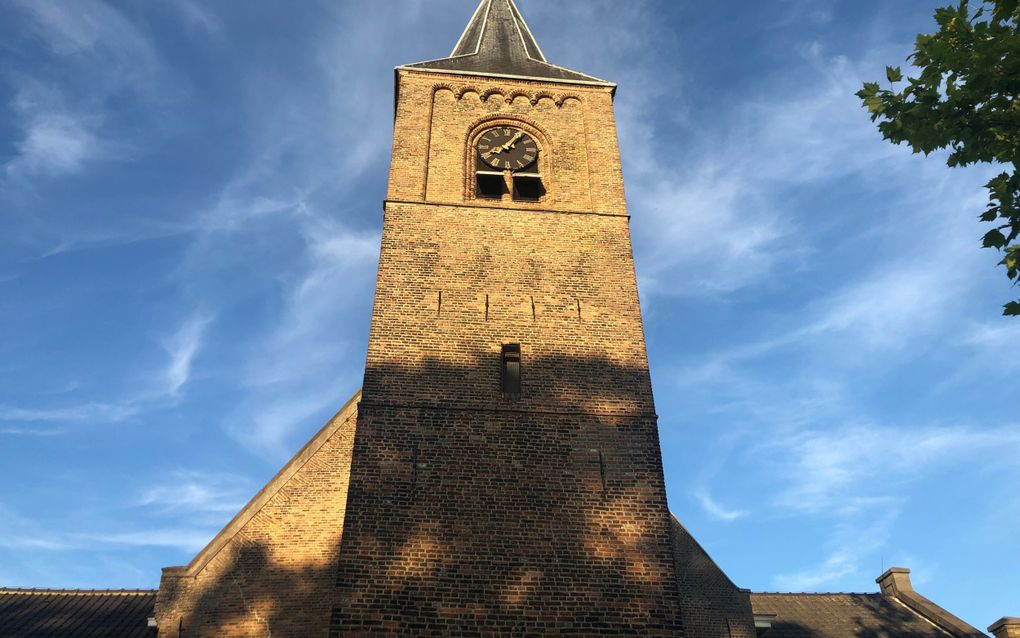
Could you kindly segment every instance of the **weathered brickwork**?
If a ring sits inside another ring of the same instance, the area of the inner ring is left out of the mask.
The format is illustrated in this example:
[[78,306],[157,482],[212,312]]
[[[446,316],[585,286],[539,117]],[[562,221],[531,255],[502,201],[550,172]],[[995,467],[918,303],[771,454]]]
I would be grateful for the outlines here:
[[[388,203],[386,211],[364,390],[366,401],[377,402],[546,409],[647,414],[654,412],[626,217],[424,204]],[[521,343],[524,393],[510,405],[502,396],[499,385],[499,352],[503,343]]]
[[674,551],[681,603],[685,638],[754,638],[756,634],[750,592],[738,588],[725,574],[678,520],[673,519]]
[[1004,617],[992,625],[988,628],[995,638],[1020,638],[1020,618],[1014,617]]
[[669,529],[660,524],[667,516],[658,462],[646,452],[657,445],[655,420],[647,418],[449,410],[445,408],[362,407],[349,508],[373,514],[349,519],[343,539],[335,615],[338,631],[388,634],[475,635],[482,631],[579,634],[639,632],[650,635],[675,635],[673,572],[661,558],[670,556]]
[[341,534],[344,528],[348,481],[357,412],[357,395],[307,445],[187,567],[165,569],[157,598],[155,613],[161,638],[286,636],[291,637],[326,636]]
[[[371,515],[351,517],[344,530],[332,619],[334,635],[364,635],[681,634],[671,521],[667,506],[609,88],[400,72],[391,175],[348,508]],[[529,131],[541,147],[539,168],[548,192],[540,202],[491,201],[474,198],[474,138],[492,124],[509,124]],[[518,398],[501,394],[500,351],[506,343],[521,344],[522,391]]]
[[[162,635],[208,636],[531,635],[683,635],[671,518],[668,512],[615,128],[611,87],[399,70],[391,173],[363,390],[357,406],[349,405],[251,506],[187,567],[165,571],[156,609]],[[545,194],[536,202],[476,198],[474,142],[494,124],[520,127],[536,139]],[[504,344],[521,344],[521,394],[505,397],[500,386],[500,353]]]
[[[485,128],[500,123],[511,123],[530,132],[540,144],[540,166],[549,192],[540,205],[545,209],[627,215],[611,88],[428,73],[399,70],[399,80],[393,149],[388,196],[389,200],[462,204],[473,192],[473,136]],[[533,203],[516,203],[506,199],[498,205],[504,208],[533,208]]]

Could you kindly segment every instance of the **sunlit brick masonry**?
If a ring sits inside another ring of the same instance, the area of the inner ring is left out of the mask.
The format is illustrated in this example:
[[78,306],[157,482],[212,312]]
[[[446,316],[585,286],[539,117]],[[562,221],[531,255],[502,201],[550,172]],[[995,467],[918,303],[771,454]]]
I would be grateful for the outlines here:
[[[755,594],[732,583],[668,509],[637,287],[613,108],[616,84],[547,63],[513,0],[483,0],[448,58],[397,67],[392,162],[363,388],[187,566],[165,568],[158,592],[133,592],[117,619],[136,618],[131,630],[112,634],[97,614],[70,633],[44,629],[62,610],[54,593],[0,589],[0,636],[113,635],[175,637],[494,636],[686,636],[693,638],[908,636],[912,638],[985,635],[912,590],[907,569],[891,569],[879,578],[879,594]],[[1017,620],[1005,618],[990,629],[999,638],[1020,638]],[[85,592],[71,602],[101,604],[112,592]]]

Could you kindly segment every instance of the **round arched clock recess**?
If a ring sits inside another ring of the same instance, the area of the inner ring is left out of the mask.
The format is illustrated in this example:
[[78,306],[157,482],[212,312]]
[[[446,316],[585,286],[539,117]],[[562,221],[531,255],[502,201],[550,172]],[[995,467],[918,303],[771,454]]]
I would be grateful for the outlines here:
[[529,134],[517,128],[511,127],[497,127],[488,130],[482,135],[477,144],[478,154],[482,162],[495,169],[518,171],[530,166],[537,160],[538,150],[536,142]]

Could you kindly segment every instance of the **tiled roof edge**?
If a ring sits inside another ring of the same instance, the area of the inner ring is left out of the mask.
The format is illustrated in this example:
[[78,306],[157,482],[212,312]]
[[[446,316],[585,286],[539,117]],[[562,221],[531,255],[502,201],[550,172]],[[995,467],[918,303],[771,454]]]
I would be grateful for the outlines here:
[[591,79],[581,78],[577,79],[543,76],[524,75],[496,72],[489,72],[443,68],[432,68],[415,65],[424,64],[433,61],[427,61],[399,66],[395,67],[395,71],[411,71],[490,78],[500,78],[535,82],[552,83],[587,86],[605,87],[615,89],[619,87],[616,83],[578,72],[564,69],[578,75],[584,76]]
[[61,589],[39,588],[14,588],[0,587],[0,595],[36,595],[45,596],[49,595],[76,596],[145,596],[156,595],[159,590],[140,590],[118,589],[114,590],[86,589]]
[[918,615],[955,636],[978,638],[986,638],[987,634],[982,632],[915,591],[898,591],[892,597]]
[[751,596],[794,596],[798,597],[807,596],[853,596],[878,597],[883,594],[875,592],[756,592],[752,591]]

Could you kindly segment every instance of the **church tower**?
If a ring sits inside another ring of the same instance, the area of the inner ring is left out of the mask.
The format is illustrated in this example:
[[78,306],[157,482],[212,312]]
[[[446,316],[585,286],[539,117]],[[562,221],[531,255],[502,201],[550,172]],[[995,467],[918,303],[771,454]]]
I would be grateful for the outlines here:
[[613,108],[615,84],[548,63],[513,0],[482,0],[449,58],[397,67],[393,151],[363,389],[187,567],[165,569],[155,612],[161,636],[304,636],[383,635],[682,635],[674,524],[667,506],[657,428],[640,311]]
[[549,64],[512,0],[484,0],[448,58],[398,67],[394,142],[375,301],[353,459],[334,610],[335,629],[370,631],[389,620],[394,630],[423,626],[453,636],[493,630],[518,635],[570,630],[582,634],[639,632],[645,635],[676,635],[679,620],[670,524],[635,275],[613,109],[615,84]]

